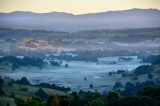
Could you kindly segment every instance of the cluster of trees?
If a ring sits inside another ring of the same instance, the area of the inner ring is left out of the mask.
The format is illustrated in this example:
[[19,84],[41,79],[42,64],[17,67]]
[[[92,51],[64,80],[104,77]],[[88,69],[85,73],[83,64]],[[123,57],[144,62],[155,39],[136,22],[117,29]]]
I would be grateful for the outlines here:
[[160,104],[160,88],[154,87],[148,87],[143,90],[139,92],[133,96],[124,96],[115,91],[110,92],[101,94],[97,92],[85,92],[81,91],[78,93],[76,92],[72,92],[71,94],[57,95],[54,91],[53,93],[52,91],[47,100],[43,101],[41,99],[34,97],[30,97],[25,101],[21,99],[15,98],[15,102],[17,105],[18,106],[159,106]]
[[41,83],[39,84],[38,84],[35,86],[41,87],[53,89],[61,91],[66,91],[67,92],[71,90],[69,87],[65,88],[65,87],[56,86],[55,84]]
[[137,77],[139,75],[148,74],[148,78],[151,79],[153,79],[152,71],[154,71],[154,65],[160,65],[160,55],[152,55],[150,56],[149,56],[145,58],[143,58],[143,62],[149,62],[152,64],[150,65],[144,65],[137,67],[134,71],[134,73]]
[[123,60],[124,61],[132,61],[134,59],[130,57],[119,57],[119,61]]
[[51,56],[52,58],[56,58],[60,60],[73,61],[88,61],[97,62],[98,60],[98,58],[96,57],[88,56],[80,55],[80,54],[76,56],[69,55],[63,54],[62,54],[58,56]]
[[46,103],[45,103],[41,100],[39,98],[33,97],[29,97],[25,102],[23,99],[19,98],[15,98],[15,100],[16,106],[47,106]]
[[[71,91],[71,88],[67,87],[61,87],[54,84],[42,83],[36,85],[35,86],[47,88],[54,89],[60,91],[65,91],[66,92]],[[12,85],[14,83],[21,85],[31,85],[31,84],[26,77],[22,77],[21,79],[17,79],[16,81],[12,79],[12,80],[8,83]]]
[[61,66],[61,62],[51,61],[50,62],[50,63],[52,66],[59,67]]
[[35,58],[31,57],[33,58],[28,57],[18,58],[14,56],[7,56],[0,58],[0,64],[5,63],[11,63],[12,65],[12,69],[18,68],[22,66],[35,66],[41,68],[42,68],[42,67],[44,64],[43,60],[39,58]]
[[114,71],[111,72],[111,71],[107,74],[110,76],[112,76],[114,74],[122,74],[122,77],[126,75],[127,74],[125,70],[117,70],[116,72]]
[[119,74],[123,74],[127,71],[121,70],[117,70],[117,72],[115,73]]
[[138,82],[134,83],[128,82],[125,84],[124,89],[123,91],[119,90],[118,90],[122,95],[129,96],[133,95],[144,89],[144,88],[150,86],[148,87],[153,87],[157,86],[160,87],[160,85],[155,83],[156,82],[150,81],[143,81],[145,82],[140,82],[142,83]]
[[15,83],[23,85],[30,85],[30,83],[26,77],[22,77],[22,78],[15,81]]
[[143,82],[138,82],[138,81],[134,83],[128,82],[125,84],[124,85],[120,82],[116,82],[113,87],[113,91],[114,90],[125,96],[131,96],[137,93],[142,90],[146,87],[160,87],[160,85],[159,81],[154,80],[156,81],[148,80]]
[[8,84],[11,88],[15,82],[15,84],[24,85],[31,85],[27,78],[25,77],[20,78],[22,79],[18,79],[16,80],[7,78],[7,80],[11,80],[8,82]]
[[139,75],[151,73],[153,71],[153,67],[150,65],[142,65],[138,67],[137,67],[134,72],[134,74],[138,76]]
[[116,82],[114,86],[113,85],[113,90],[120,88],[123,86],[121,82]]
[[156,61],[156,60],[160,60],[160,55],[149,55],[151,56],[143,57],[139,57],[143,59],[141,60],[145,63],[152,63]]
[[[62,65],[62,61],[58,62],[59,61],[52,61],[54,60],[50,61],[50,65],[56,67],[61,67]],[[69,66],[66,62],[64,65],[65,68],[68,68]]]
[[[28,98],[28,100],[26,101],[16,98],[14,97],[16,96],[11,95],[12,98],[15,98],[15,102],[16,102],[17,106],[128,106],[131,102],[131,106],[159,106],[160,102],[159,96],[160,94],[160,87],[153,82],[151,81],[146,81],[141,83],[137,82],[135,83],[127,82],[125,86],[123,91],[117,89],[122,87],[122,84],[119,82],[115,83],[114,90],[116,91],[112,92],[105,92],[102,94],[96,91],[94,92],[87,91],[89,92],[79,91],[79,93],[75,92],[70,93],[72,94],[65,95],[61,95],[57,96],[55,93],[51,93],[50,97],[42,88],[40,88],[35,92],[35,96]],[[50,88],[52,86],[44,83],[40,85],[46,88]],[[151,86],[153,87],[146,88],[144,87],[149,87],[147,86]]]
[[153,65],[160,65],[160,55],[158,55],[156,59],[156,60],[151,63]]
[[[49,95],[41,88],[38,89],[33,97],[29,97],[27,100],[19,99],[21,98],[16,98],[15,94],[11,93],[11,97],[15,99],[15,104],[16,102],[17,106],[129,106],[127,105],[136,106],[159,106],[160,104],[160,86],[156,84],[152,81],[146,81],[141,83],[139,82],[134,83],[128,82],[124,85],[124,90],[122,91],[118,88],[121,88],[123,85],[119,82],[115,83],[114,90],[114,91],[109,92],[105,92],[102,94],[96,91],[94,92],[87,91],[89,92],[80,91],[77,93],[78,92],[73,92],[69,94],[60,95],[56,95],[56,94],[57,93],[53,92]],[[54,85],[50,85],[45,83],[41,83],[41,84],[37,86],[41,87],[54,89]],[[18,84],[27,84],[28,81],[25,77],[19,80],[21,83]],[[3,85],[4,82],[3,79],[0,79],[0,81]]]

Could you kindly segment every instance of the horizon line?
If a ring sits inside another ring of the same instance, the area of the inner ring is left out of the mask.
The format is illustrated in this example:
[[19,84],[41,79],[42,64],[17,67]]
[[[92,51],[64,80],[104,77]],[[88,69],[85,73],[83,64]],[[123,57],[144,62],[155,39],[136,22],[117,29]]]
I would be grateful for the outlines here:
[[100,13],[111,12],[119,12],[117,11],[121,12],[120,11],[132,10],[136,9],[143,10],[159,10],[160,12],[160,9],[156,8],[128,8],[130,9],[126,9],[112,10],[104,11],[96,12],[84,13],[80,14],[76,14],[68,12],[59,11],[55,11],[43,12],[29,11],[25,11],[21,10],[23,11],[19,10],[18,10],[7,12],[0,11],[0,13],[9,14],[9,13],[20,12],[25,12],[32,13],[41,14],[54,13],[63,13],[75,15],[79,15],[92,14]]

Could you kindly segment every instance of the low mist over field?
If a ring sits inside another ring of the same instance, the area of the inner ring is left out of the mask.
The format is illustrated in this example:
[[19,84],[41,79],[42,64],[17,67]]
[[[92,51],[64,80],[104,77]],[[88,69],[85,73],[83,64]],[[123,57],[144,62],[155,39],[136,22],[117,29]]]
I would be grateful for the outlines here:
[[65,32],[48,31],[42,30],[35,30],[17,29],[13,29],[1,28],[0,31],[0,40],[1,38],[0,45],[0,54],[3,55],[24,55],[33,56],[33,55],[37,57],[42,56],[44,56],[49,53],[53,53],[68,52],[82,55],[86,56],[99,57],[111,56],[130,55],[144,55],[159,54],[160,46],[160,28],[154,28],[132,29],[119,29],[98,30],[74,32],[73,33]]

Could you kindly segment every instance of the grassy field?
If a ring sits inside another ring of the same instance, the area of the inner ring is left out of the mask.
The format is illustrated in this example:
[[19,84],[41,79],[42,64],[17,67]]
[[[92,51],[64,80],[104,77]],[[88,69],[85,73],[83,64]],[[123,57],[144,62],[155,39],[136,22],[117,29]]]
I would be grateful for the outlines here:
[[[7,106],[7,103],[12,104],[9,106],[16,106],[16,105],[13,98],[16,97],[16,98],[20,98],[24,100],[25,100],[29,97],[35,95],[35,92],[40,88],[35,86],[29,85],[21,85],[13,84],[13,86],[9,86],[8,83],[8,81],[5,81],[4,86],[3,84],[2,89],[5,93],[5,95],[1,96],[0,97],[0,102],[2,105],[3,106]],[[53,89],[43,88],[42,89],[49,95]],[[55,90],[54,91],[56,91],[57,94],[60,95],[64,94],[65,92]],[[23,90],[26,89],[28,90]]]

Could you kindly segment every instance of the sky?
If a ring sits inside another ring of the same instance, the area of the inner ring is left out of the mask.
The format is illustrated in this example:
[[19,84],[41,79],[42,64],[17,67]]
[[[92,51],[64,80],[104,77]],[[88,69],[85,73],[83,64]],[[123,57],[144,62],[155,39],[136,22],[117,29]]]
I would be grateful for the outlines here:
[[52,12],[56,11],[57,12],[64,12],[76,14],[80,14],[93,13],[109,11],[120,10],[130,9],[135,8],[140,8],[144,9],[151,8],[160,9],[160,0],[0,0],[0,12],[4,12],[23,11],[29,11],[41,13]]

